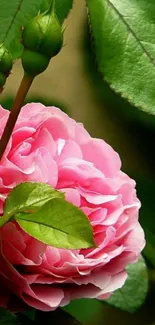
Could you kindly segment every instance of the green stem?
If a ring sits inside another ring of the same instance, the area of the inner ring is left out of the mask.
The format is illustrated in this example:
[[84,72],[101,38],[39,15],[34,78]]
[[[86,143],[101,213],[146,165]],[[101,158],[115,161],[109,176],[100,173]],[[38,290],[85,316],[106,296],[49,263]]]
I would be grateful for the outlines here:
[[19,114],[22,106],[24,102],[26,96],[33,81],[34,77],[31,77],[25,74],[24,75],[17,93],[14,103],[7,122],[2,135],[0,142],[0,161],[2,157],[9,141],[12,133]]
[[1,228],[13,217],[9,215],[4,216],[0,217],[0,228]]
[[55,0],[53,0],[50,5],[49,12],[52,12],[50,13],[55,12],[55,8],[56,4],[55,6]]

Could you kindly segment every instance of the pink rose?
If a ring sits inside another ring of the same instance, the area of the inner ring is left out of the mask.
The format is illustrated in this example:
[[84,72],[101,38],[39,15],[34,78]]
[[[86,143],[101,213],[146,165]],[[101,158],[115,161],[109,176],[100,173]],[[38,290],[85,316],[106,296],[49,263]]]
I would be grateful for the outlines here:
[[[45,107],[40,104],[27,104],[22,110],[13,134],[0,165],[0,211],[3,212],[3,202],[12,188],[19,183],[27,181],[39,181],[47,183],[53,187],[66,193],[66,199],[82,209],[88,217],[93,227],[95,239],[98,249],[65,250],[47,246],[32,238],[19,228],[14,222],[10,222],[1,229],[0,254],[0,306],[13,307],[17,296],[18,302],[22,301],[32,307],[46,311],[53,310],[59,306],[63,306],[69,303],[71,299],[82,298],[89,298],[106,299],[117,289],[122,287],[127,277],[125,267],[130,263],[136,262],[145,243],[143,231],[138,221],[138,215],[140,203],[136,196],[135,182],[120,170],[121,166],[119,155],[106,143],[102,140],[92,138],[82,126],[55,107]],[[1,134],[5,125],[9,112],[0,108],[0,130]]]

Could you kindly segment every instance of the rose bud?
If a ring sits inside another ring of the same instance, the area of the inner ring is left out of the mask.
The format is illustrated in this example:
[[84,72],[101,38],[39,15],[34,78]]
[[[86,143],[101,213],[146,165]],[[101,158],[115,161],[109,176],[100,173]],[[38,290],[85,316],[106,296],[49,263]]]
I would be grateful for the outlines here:
[[3,45],[2,43],[0,46],[0,89],[2,92],[3,88],[4,84],[5,86],[6,79],[10,72],[12,68],[13,62],[12,56],[11,55],[8,51]]
[[2,45],[0,45],[0,72],[7,73],[7,74],[11,71],[13,63],[13,60],[11,55],[6,48]]
[[53,1],[49,11],[39,15],[32,19],[28,25],[24,29],[22,35],[22,42],[24,46],[24,51],[22,59],[23,68],[29,75],[34,76],[44,71],[47,67],[51,58],[58,54],[62,47],[63,43],[63,34],[61,26],[55,13],[55,1]]

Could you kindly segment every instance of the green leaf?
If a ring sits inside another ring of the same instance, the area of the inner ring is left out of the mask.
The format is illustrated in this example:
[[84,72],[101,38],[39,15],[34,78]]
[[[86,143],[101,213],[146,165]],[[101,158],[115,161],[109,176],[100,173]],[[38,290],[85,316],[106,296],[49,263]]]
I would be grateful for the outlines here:
[[76,249],[92,247],[94,246],[93,236],[92,229],[91,225],[88,219],[80,209],[68,202],[63,199],[55,198],[45,203],[37,212],[30,214],[25,214],[21,213],[16,215],[15,218],[21,228],[33,237],[37,239],[46,244],[60,248],[72,249]]
[[139,260],[136,264],[132,264],[127,267],[128,277],[124,286],[113,294],[110,299],[107,300],[107,303],[123,310],[133,313],[144,303],[148,290],[148,274],[146,265],[144,260],[141,256]]
[[19,325],[19,324],[18,320],[16,316],[5,309],[4,308],[0,308],[0,325]]
[[130,102],[145,112],[151,114],[155,115],[155,37],[155,0],[135,0],[131,2],[131,0],[86,0],[88,7],[90,26],[92,35],[94,51],[99,71],[114,91],[120,94]]
[[[21,43],[21,27],[26,26],[30,19],[36,16],[42,7],[42,9],[48,9],[51,2],[51,0],[0,0],[0,44],[4,43],[5,47],[10,51],[12,55],[14,60],[21,57],[22,51],[23,51],[23,47]],[[69,11],[72,7],[73,0],[56,0],[56,12],[61,22],[66,18]]]
[[[61,23],[62,23],[67,16],[69,12],[72,8],[73,4],[73,0],[56,0],[56,13],[58,18]],[[50,4],[51,4],[51,0],[44,0],[41,10],[42,11],[44,11],[48,9]]]
[[13,59],[16,59],[20,57],[23,49],[21,42],[20,44],[21,34],[21,27],[26,25],[31,18],[35,16],[38,12],[43,0],[14,0],[8,1],[4,0],[0,0],[0,43],[4,43],[5,47],[12,53]]
[[63,198],[64,194],[54,189],[50,186],[46,184],[42,183],[30,183],[26,182],[18,185],[11,191],[6,200],[4,208],[4,215],[5,217],[9,216],[10,217],[14,216],[14,214],[18,212],[25,211],[25,212],[29,209],[35,210],[49,200],[53,198]]

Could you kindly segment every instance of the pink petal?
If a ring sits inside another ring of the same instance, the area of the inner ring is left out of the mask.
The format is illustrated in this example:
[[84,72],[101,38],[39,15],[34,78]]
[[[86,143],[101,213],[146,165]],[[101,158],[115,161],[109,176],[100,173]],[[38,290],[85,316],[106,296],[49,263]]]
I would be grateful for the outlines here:
[[32,144],[31,149],[32,152],[37,150],[39,148],[46,148],[47,151],[54,157],[56,153],[56,144],[54,140],[53,139],[52,134],[47,130],[49,129],[44,128],[40,128],[36,134],[34,140]]
[[90,139],[89,142],[85,143],[82,147],[83,154],[83,158],[93,163],[95,167],[102,171],[106,177],[114,177],[116,173],[120,170],[121,164],[121,162],[118,154],[113,150],[111,146],[108,145],[105,141],[98,139]]
[[33,285],[31,287],[34,293],[34,297],[28,296],[30,295],[23,294],[23,300],[29,305],[34,308],[39,309],[44,311],[53,310],[60,305],[61,302],[64,297],[64,293],[63,292],[61,289],[49,286]]
[[100,299],[102,299],[102,295],[104,295],[104,294],[113,292],[118,289],[122,287],[124,284],[127,278],[127,273],[128,272],[125,271],[121,272],[117,274],[112,276],[111,279],[110,283],[101,291],[97,298]]
[[81,201],[79,191],[75,189],[69,188],[65,188],[60,190],[62,191],[60,192],[64,192],[65,193],[65,197],[67,201],[78,207],[80,207]]
[[86,161],[74,158],[70,158],[65,160],[59,166],[59,181],[58,186],[59,188],[63,187],[67,187],[73,185],[75,186],[76,184],[82,186],[86,187],[90,185],[91,183],[96,181],[96,179],[103,177],[103,174],[98,170],[90,163],[86,162]]
[[82,159],[82,153],[80,148],[77,143],[70,139],[69,139],[64,142],[64,145],[62,149],[59,154],[59,144],[60,140],[58,140],[58,154],[57,161],[59,165],[60,163],[64,161],[63,160],[67,159],[71,157],[71,158],[75,158]]
[[79,191],[82,197],[84,197],[88,202],[93,204],[98,205],[113,201],[117,199],[119,197],[116,195],[101,195],[100,193],[96,193],[91,191],[85,190],[80,188]]

